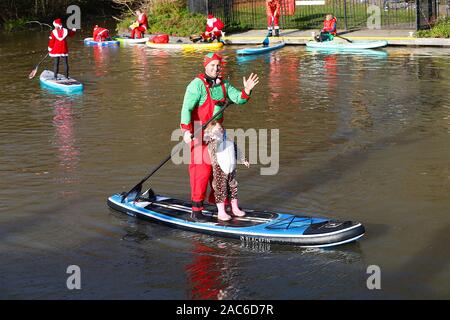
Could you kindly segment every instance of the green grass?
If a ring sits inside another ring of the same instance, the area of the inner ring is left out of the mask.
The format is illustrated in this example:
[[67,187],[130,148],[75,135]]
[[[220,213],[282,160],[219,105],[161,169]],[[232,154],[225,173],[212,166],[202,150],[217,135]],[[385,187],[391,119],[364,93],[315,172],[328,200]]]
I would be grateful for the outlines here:
[[[206,22],[205,16],[188,12],[182,1],[178,2],[166,2],[156,3],[153,7],[151,11],[147,13],[149,28],[147,32],[151,34],[164,33],[175,36],[188,36],[203,32]],[[135,16],[128,15],[123,17],[123,21],[117,24],[116,29],[120,34],[129,31],[128,27],[136,20]]]
[[436,24],[436,25],[429,30],[421,30],[416,32],[415,36],[421,38],[426,38],[430,37],[435,38],[450,38],[450,18],[445,18],[441,20]]

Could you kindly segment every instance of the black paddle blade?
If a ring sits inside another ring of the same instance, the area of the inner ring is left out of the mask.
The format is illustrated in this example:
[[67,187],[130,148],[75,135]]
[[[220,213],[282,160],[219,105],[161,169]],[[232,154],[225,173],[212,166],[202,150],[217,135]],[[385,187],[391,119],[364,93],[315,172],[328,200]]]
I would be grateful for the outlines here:
[[263,41],[262,43],[264,47],[267,47],[269,44],[269,39],[267,36]]
[[122,204],[126,199],[132,199],[132,201],[134,201],[141,195],[142,185],[143,184],[138,184],[131,190],[123,195],[121,200]]

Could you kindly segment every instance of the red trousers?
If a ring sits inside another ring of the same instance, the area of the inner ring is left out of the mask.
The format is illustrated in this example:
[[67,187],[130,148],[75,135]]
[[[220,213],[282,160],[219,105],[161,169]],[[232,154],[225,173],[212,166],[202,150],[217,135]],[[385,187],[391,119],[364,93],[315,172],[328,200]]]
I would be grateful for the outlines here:
[[267,16],[267,23],[269,28],[273,27],[272,26],[272,24],[276,27],[280,26],[279,25],[279,15],[273,16],[274,11],[273,13],[272,11],[270,15],[269,13]]
[[137,39],[143,38],[142,37],[146,30],[145,27],[141,26],[134,28],[131,32],[131,37],[133,40],[136,36]]
[[[192,209],[198,211],[203,209],[203,202],[206,196],[207,187],[212,181],[212,168],[207,146],[208,145],[203,144],[194,146],[194,142],[191,142],[191,159],[189,169],[191,191]],[[215,203],[214,198],[214,192],[211,186],[211,190],[208,201],[211,203]],[[198,139],[194,140],[198,143]]]

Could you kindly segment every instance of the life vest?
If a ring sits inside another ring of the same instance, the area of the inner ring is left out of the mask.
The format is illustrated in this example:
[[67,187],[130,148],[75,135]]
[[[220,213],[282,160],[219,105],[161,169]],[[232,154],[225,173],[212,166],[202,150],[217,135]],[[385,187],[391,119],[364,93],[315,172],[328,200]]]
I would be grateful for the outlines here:
[[323,30],[328,32],[334,35],[336,35],[337,21],[337,20],[334,16],[333,19],[329,20],[324,20],[324,24]]

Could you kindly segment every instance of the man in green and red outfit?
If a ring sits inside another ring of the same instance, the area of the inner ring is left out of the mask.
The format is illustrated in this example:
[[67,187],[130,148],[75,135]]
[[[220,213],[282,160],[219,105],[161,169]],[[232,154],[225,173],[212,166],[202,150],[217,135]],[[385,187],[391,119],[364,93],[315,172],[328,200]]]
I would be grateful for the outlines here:
[[[211,163],[208,152],[207,146],[203,141],[203,133],[191,141],[191,135],[211,118],[214,114],[218,112],[228,99],[237,104],[244,104],[249,100],[252,89],[258,84],[259,80],[257,75],[252,73],[248,78],[243,78],[244,90],[239,90],[220,77],[220,73],[222,65],[222,57],[214,53],[210,53],[205,56],[204,61],[205,73],[197,76],[187,87],[181,112],[181,127],[184,132],[183,138],[186,143],[190,143],[191,149],[191,159],[189,167],[192,207],[194,216],[201,213],[208,185],[212,178],[212,172]],[[214,204],[214,198],[212,190],[208,201]],[[223,123],[223,113],[216,120]]]

